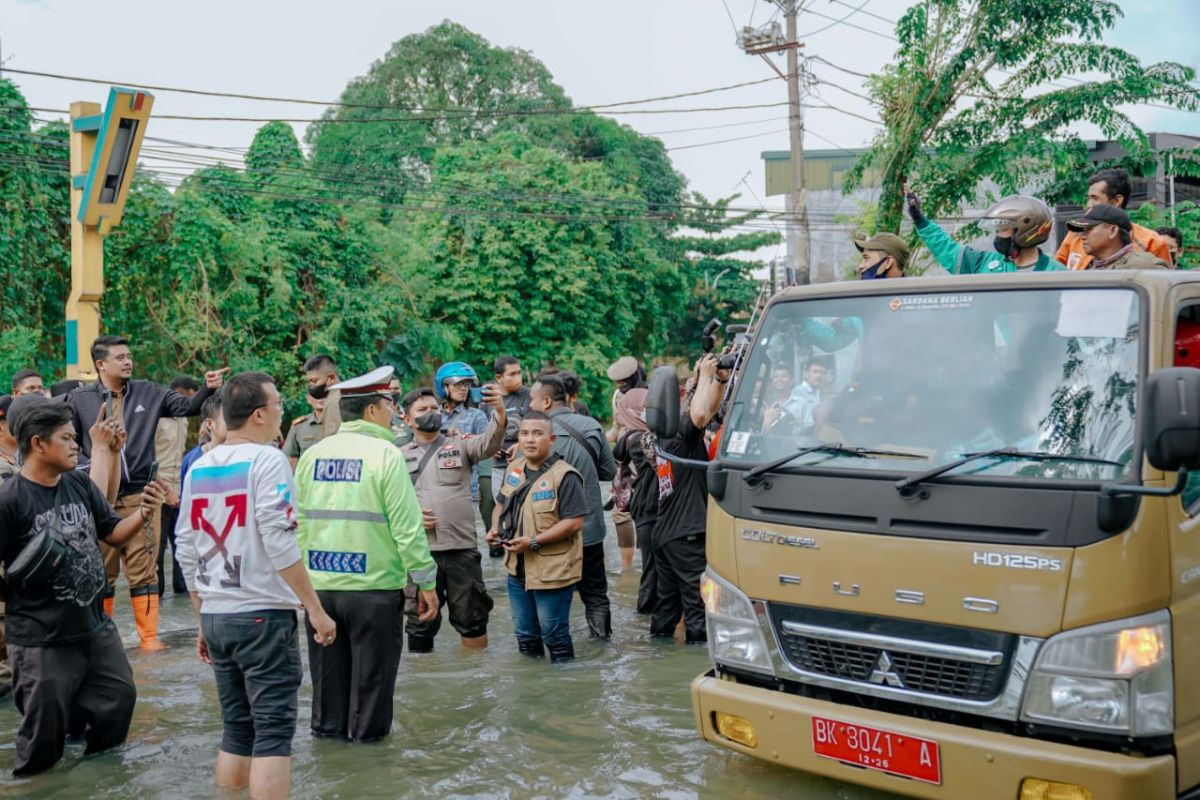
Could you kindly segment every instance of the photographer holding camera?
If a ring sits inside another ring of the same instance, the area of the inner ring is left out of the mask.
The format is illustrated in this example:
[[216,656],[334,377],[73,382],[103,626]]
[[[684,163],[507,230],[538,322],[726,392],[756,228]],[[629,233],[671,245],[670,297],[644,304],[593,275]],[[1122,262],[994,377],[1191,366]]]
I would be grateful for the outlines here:
[[[672,637],[680,618],[684,619],[687,644],[701,644],[707,641],[705,613],[699,583],[706,566],[705,539],[707,497],[706,474],[703,470],[678,468],[660,455],[657,460],[659,495],[658,515],[652,543],[657,575],[657,601],[652,613],[651,636]],[[696,365],[691,386],[682,404],[680,425],[676,437],[659,443],[663,452],[686,459],[708,460],[705,432],[717,413],[726,387],[731,377],[732,354],[717,356],[708,351]]]
[[493,525],[485,537],[489,545],[501,545],[506,552],[505,565],[508,575],[508,591],[519,652],[541,658],[547,649],[552,663],[574,659],[574,651],[570,631],[570,608],[576,585],[582,579],[584,558],[583,529],[588,506],[580,473],[563,457],[553,452],[556,437],[551,416],[539,411],[531,411],[521,420],[518,431],[518,456],[507,468],[501,492],[503,501],[494,512]]

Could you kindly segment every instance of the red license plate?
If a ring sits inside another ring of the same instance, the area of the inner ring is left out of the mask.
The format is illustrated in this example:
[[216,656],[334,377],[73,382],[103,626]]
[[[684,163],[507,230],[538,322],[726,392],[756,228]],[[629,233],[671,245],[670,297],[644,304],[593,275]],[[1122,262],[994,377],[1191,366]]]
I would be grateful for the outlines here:
[[814,754],[870,769],[934,784],[941,784],[939,745],[934,741],[856,724],[818,717],[812,717],[812,735]]

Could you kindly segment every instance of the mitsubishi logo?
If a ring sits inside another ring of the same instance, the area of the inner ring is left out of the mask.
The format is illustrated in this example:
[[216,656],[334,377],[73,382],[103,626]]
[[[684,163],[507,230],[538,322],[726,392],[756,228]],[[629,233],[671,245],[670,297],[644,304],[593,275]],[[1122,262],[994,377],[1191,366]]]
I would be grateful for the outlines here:
[[875,666],[867,682],[878,684],[886,684],[893,687],[904,688],[903,681],[899,675],[894,669],[892,659],[886,651],[881,651]]

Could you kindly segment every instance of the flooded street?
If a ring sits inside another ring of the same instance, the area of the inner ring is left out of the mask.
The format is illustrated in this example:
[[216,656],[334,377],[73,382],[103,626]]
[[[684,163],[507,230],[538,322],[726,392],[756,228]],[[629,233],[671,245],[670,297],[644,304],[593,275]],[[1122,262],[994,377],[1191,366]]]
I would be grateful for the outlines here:
[[[573,634],[579,659],[561,668],[521,657],[516,651],[500,562],[484,558],[485,577],[496,602],[489,631],[492,645],[484,652],[465,650],[446,623],[434,653],[403,657],[395,700],[396,718],[392,735],[382,743],[353,745],[313,739],[308,730],[311,690],[307,677],[301,689],[299,729],[295,739],[293,796],[299,798],[576,798],[742,798],[750,800],[784,797],[850,800],[874,800],[885,795],[797,773],[724,751],[699,740],[694,730],[687,683],[708,666],[707,650],[674,642],[652,642],[646,637],[647,621],[633,612],[637,574],[616,575],[619,560],[614,546],[609,554],[610,592],[614,605],[614,639],[608,645],[589,641],[578,598],[573,605]],[[66,759],[48,774],[24,781],[10,778],[17,716],[10,699],[0,704],[0,798],[202,798],[231,796],[213,788],[212,770],[221,726],[212,672],[194,656],[194,616],[186,596],[164,597],[162,627],[169,650],[151,655],[129,650],[140,695],[128,743],[113,753],[82,760],[82,744],[68,744]],[[127,596],[118,595],[117,618],[127,644],[136,642]]]

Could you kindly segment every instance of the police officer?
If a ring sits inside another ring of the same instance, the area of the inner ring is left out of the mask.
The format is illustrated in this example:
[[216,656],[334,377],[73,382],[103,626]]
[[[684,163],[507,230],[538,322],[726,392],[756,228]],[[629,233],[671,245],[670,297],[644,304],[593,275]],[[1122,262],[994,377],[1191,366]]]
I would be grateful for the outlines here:
[[288,458],[294,470],[301,455],[324,437],[323,413],[325,406],[325,400],[313,398],[310,394],[306,399],[312,411],[294,420],[291,425],[282,448],[283,452]]
[[[494,411],[482,436],[468,437],[457,431],[440,432],[441,415],[435,391],[421,387],[408,393],[403,402],[405,416],[413,423],[413,440],[401,448],[420,504],[430,548],[438,565],[437,590],[440,600],[448,605],[451,626],[461,635],[464,646],[478,648],[487,647],[487,622],[493,603],[484,585],[470,492],[471,474],[476,464],[495,453],[501,446],[507,428],[503,395],[492,386],[483,388],[484,403]],[[409,597],[406,628],[409,652],[430,652],[441,623],[440,615],[429,622],[417,622],[415,598]]]
[[367,374],[329,387],[338,392],[342,423],[338,432],[306,450],[297,467],[298,538],[311,580],[324,608],[335,621],[339,635],[330,647],[309,645],[309,659],[313,685],[312,731],[316,736],[335,736],[357,741],[376,740],[388,735],[393,717],[393,697],[403,642],[404,589],[410,580],[418,586],[419,621],[430,621],[437,616],[436,568],[424,530],[421,510],[400,449],[394,446],[390,424],[396,408],[388,384],[394,369],[386,366]]

